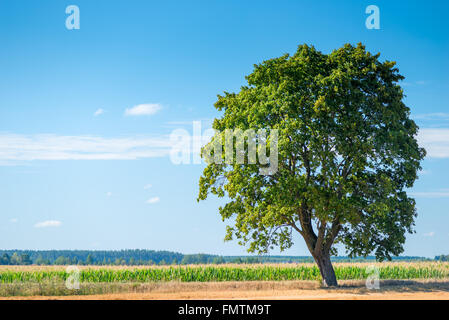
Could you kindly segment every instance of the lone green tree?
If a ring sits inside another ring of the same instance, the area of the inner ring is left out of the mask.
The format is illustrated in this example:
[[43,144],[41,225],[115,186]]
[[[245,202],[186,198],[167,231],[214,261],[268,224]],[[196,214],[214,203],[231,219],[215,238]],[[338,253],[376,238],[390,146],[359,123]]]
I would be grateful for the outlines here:
[[[335,245],[339,243],[345,247],[349,256],[365,256],[373,252],[380,261],[402,253],[406,232],[412,233],[416,215],[415,200],[407,196],[406,189],[412,187],[420,169],[420,162],[425,156],[425,150],[419,147],[415,137],[419,128],[410,117],[410,110],[403,102],[404,93],[397,81],[404,79],[395,66],[395,62],[379,60],[380,54],[370,54],[361,43],[356,46],[348,44],[326,55],[307,45],[300,45],[294,55],[286,54],[254,66],[253,72],[245,78],[248,83],[237,93],[225,93],[219,96],[214,106],[224,114],[212,124],[217,133],[203,151],[211,144],[217,141],[223,142],[221,132],[227,129],[278,130],[278,169],[268,175],[261,175],[259,169],[266,165],[250,163],[247,156],[244,163],[231,163],[223,161],[209,161],[199,181],[200,187],[198,201],[206,199],[209,193],[229,199],[219,210],[223,220],[230,219],[225,240],[238,239],[240,245],[249,245],[248,251],[262,253],[277,246],[284,250],[292,246],[294,231],[302,236],[320,271],[324,286],[337,286],[337,281],[330,257],[336,253]],[[267,138],[267,146],[274,143]]]

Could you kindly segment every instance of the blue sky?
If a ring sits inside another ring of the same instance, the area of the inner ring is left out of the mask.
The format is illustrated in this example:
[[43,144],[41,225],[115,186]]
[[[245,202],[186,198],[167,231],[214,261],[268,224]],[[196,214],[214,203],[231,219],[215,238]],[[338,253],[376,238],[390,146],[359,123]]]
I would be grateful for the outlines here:
[[[220,115],[213,107],[217,94],[227,91],[238,91],[255,63],[295,51],[298,44],[307,43],[326,53],[346,43],[363,42],[372,53],[381,52],[381,58],[397,61],[400,71],[406,78],[403,83],[407,104],[421,129],[418,140],[429,151],[420,178],[410,192],[416,196],[419,217],[416,222],[416,234],[408,235],[404,255],[431,256],[449,252],[449,183],[449,58],[448,2],[444,1],[270,1],[80,1],[2,1],[0,7],[0,246],[6,249],[108,249],[139,248],[177,251],[187,253],[245,254],[245,249],[234,242],[223,242],[225,228],[217,209],[223,201],[213,198],[197,204],[198,179],[204,166],[199,164],[173,165],[168,155],[168,136],[174,129],[183,128],[192,133],[192,121],[201,121],[203,130],[209,127],[211,119]],[[372,3],[380,8],[380,30],[367,30],[365,8]],[[80,30],[68,30],[65,25],[67,6],[73,4],[80,8]],[[303,240],[296,236],[296,245],[285,254],[308,255]]]

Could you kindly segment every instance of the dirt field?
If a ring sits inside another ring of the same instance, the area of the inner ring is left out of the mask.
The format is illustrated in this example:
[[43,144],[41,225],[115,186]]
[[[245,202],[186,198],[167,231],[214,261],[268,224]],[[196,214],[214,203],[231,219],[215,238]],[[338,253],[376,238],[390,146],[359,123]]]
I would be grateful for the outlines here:
[[381,281],[379,290],[368,290],[362,281],[340,281],[341,288],[329,289],[320,288],[316,282],[298,281],[274,282],[240,282],[218,283],[168,283],[140,289],[144,292],[134,292],[96,295],[58,296],[50,296],[9,297],[0,299],[18,299],[51,300],[55,299],[70,300],[144,300],[197,299],[304,299],[331,300],[406,300],[410,299],[429,300],[449,300],[449,280],[427,281]]

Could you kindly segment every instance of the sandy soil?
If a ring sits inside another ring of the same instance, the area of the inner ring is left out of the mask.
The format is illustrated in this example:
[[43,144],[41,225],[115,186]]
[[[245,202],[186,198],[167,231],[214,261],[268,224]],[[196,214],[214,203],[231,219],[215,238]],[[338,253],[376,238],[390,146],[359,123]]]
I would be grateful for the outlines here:
[[134,293],[114,294],[75,296],[46,297],[38,296],[5,298],[8,300],[175,300],[179,299],[182,300],[195,299],[200,300],[207,299],[205,300],[223,299],[262,300],[266,299],[271,300],[281,299],[282,300],[449,300],[449,292],[431,292],[397,293],[389,292],[361,294],[339,293],[316,291],[298,291],[291,290],[289,291],[280,291],[276,292],[268,291],[260,291],[256,292],[252,291],[234,292],[190,292],[168,293]]
[[75,296],[37,296],[0,298],[3,299],[60,300],[161,300],[184,299],[281,299],[348,300],[416,300],[449,300],[449,280],[430,281],[382,281],[379,290],[367,290],[363,282],[347,281],[341,283],[341,287],[334,289],[327,289],[321,288],[314,282],[297,281],[279,282],[242,282],[220,283],[174,283],[148,288],[148,292],[138,292]]

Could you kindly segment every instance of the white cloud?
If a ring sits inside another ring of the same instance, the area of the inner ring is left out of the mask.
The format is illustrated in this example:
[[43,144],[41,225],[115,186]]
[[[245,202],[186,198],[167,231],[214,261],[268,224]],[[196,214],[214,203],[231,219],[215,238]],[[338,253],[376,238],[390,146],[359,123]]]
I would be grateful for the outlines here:
[[106,193],[107,197],[111,197],[112,196],[112,192],[108,192]]
[[129,160],[158,157],[163,157],[169,155],[173,144],[167,136],[147,137],[138,136],[136,137],[108,138],[92,136],[63,136],[51,134],[24,135],[14,134],[0,134],[0,165],[12,164],[22,161],[45,160]]
[[424,233],[423,235],[426,237],[433,237],[435,234],[435,232],[431,231],[433,232]]
[[426,85],[428,83],[427,81],[419,80],[420,81],[410,82],[401,82],[401,85],[405,87],[409,86],[413,86],[418,85],[418,86],[422,85]]
[[11,218],[9,221],[12,223],[17,223],[18,221],[18,219],[16,218]]
[[146,201],[147,203],[152,204],[158,203],[160,200],[160,198],[158,197],[153,197]]
[[53,220],[46,220],[48,221],[39,222],[34,225],[35,228],[40,228],[53,227],[57,227],[61,226],[62,222],[61,221]]
[[101,108],[99,108],[94,114],[94,116],[98,116],[102,114],[104,114],[105,111]]
[[424,192],[410,192],[409,195],[416,198],[449,198],[449,190],[445,189],[442,189],[438,191]]
[[420,120],[445,120],[443,121],[449,120],[449,113],[443,113],[440,112],[436,113],[418,114],[414,116],[412,116],[412,118]]
[[153,186],[150,184],[148,184],[144,186],[145,191],[146,190],[151,188]]
[[420,129],[417,136],[417,139],[420,146],[425,148],[427,152],[427,157],[432,158],[449,158],[449,129],[443,128],[439,128],[431,129],[428,128],[424,129]]
[[[29,135],[0,133],[0,166],[23,164],[24,161],[43,160],[131,160],[169,156],[173,147],[178,146],[179,142],[171,139],[169,135],[145,136],[138,136],[110,138],[95,136],[68,136],[52,134],[35,134]],[[449,158],[449,129],[434,129],[426,128],[419,131],[417,138],[420,145],[426,149],[428,158]],[[196,145],[197,149],[188,149],[187,151],[196,154],[208,139],[206,136],[190,136],[189,144]],[[200,144],[191,143],[199,138]]]
[[125,115],[130,116],[153,115],[163,108],[162,107],[161,105],[156,103],[157,104],[140,104],[133,107],[125,110]]
[[207,129],[212,128],[212,126],[214,119],[212,118],[202,118],[198,119],[187,120],[175,121],[170,121],[166,122],[164,126],[167,127],[183,127],[187,126],[192,127],[195,125],[195,122],[200,124],[203,128],[203,129]]

